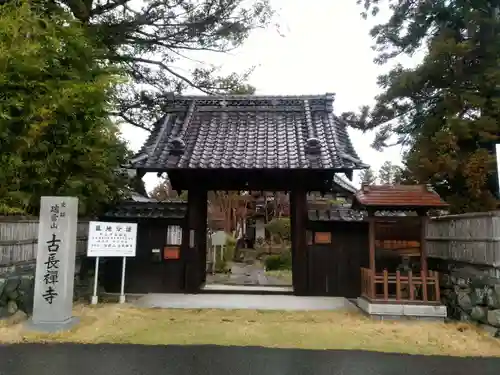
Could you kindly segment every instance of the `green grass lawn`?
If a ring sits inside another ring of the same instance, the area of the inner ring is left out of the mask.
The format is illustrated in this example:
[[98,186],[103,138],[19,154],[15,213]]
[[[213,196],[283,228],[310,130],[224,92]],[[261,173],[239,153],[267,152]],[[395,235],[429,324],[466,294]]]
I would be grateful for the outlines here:
[[500,356],[500,341],[492,338],[468,325],[415,321],[407,322],[375,321],[356,313],[340,312],[289,312],[240,310],[139,309],[128,305],[105,304],[95,307],[80,305],[75,307],[75,315],[80,317],[81,323],[70,331],[51,335],[25,332],[22,324],[12,324],[0,323],[0,342],[6,343],[29,342],[127,343],[160,345],[169,344],[207,344],[319,349],[361,349],[375,351],[421,354],[437,354],[461,356]]

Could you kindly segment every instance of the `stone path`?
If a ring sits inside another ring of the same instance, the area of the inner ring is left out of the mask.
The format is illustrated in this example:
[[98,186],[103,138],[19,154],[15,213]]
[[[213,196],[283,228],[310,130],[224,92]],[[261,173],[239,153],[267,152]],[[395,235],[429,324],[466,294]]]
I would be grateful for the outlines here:
[[416,356],[357,351],[325,350],[318,351],[308,350],[249,347],[187,346],[152,346],[99,344],[95,345],[69,344],[46,345],[40,344],[22,344],[20,345],[0,346],[0,374],[17,375],[116,375],[146,375],[150,374],[189,375],[215,374],[220,375],[260,375],[264,374],[281,375],[300,375],[304,374],[325,375],[432,375],[436,374],[443,375],[498,375],[500,371],[500,358],[463,358],[428,356]]
[[207,283],[221,283],[229,285],[243,285],[266,286],[286,286],[290,284],[277,278],[266,275],[264,270],[260,264],[252,264],[238,263],[234,262],[231,267],[231,273],[226,275],[207,275]]

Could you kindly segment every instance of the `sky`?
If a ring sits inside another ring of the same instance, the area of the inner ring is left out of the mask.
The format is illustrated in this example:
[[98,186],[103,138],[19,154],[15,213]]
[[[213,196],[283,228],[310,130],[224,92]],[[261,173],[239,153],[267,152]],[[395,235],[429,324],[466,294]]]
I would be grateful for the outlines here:
[[[374,103],[374,98],[380,91],[376,83],[377,76],[388,71],[391,66],[379,66],[374,63],[375,52],[371,48],[374,43],[368,33],[375,20],[364,20],[360,15],[362,8],[353,0],[271,0],[273,6],[277,11],[277,21],[280,25],[279,33],[275,27],[254,31],[241,48],[228,54],[197,53],[196,59],[222,66],[223,73],[242,72],[255,65],[256,67],[248,82],[255,87],[257,95],[301,95],[335,93],[334,111],[337,115],[347,111],[355,111],[363,105],[370,105]],[[374,134],[349,129],[351,140],[361,160],[377,171],[386,160],[400,165],[402,149],[398,146],[379,152],[370,147]],[[122,125],[122,135],[128,142],[132,151],[138,151],[148,136],[148,132],[126,125]],[[150,192],[159,181],[155,174],[147,174],[144,178],[146,189]],[[418,62],[414,57],[398,61],[407,66],[414,65]],[[353,181],[355,185],[360,185],[357,175]],[[383,11],[377,21],[383,20]],[[181,68],[189,69],[189,65]]]

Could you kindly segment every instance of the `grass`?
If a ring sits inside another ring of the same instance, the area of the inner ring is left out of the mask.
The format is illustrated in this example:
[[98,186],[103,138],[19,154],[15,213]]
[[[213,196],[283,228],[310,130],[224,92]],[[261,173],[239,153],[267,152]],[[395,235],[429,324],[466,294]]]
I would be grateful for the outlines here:
[[290,270],[275,270],[271,271],[266,271],[266,275],[268,275],[274,277],[278,279],[289,283],[292,284],[292,271]]
[[436,354],[460,356],[500,356],[500,342],[466,324],[450,324],[417,321],[407,322],[374,321],[359,314],[344,312],[292,312],[236,310],[139,309],[128,305],[104,304],[96,307],[76,305],[74,313],[81,318],[81,323],[70,331],[51,335],[25,332],[22,324],[12,324],[0,323],[0,343],[36,342],[120,343],[152,344],[207,344],[319,349],[361,349],[375,351],[408,353],[413,354]]

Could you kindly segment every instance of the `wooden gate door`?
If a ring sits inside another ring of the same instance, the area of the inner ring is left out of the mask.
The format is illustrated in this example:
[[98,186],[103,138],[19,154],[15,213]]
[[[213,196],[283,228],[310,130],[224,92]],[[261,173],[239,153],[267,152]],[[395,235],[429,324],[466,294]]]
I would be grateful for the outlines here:
[[[319,296],[338,296],[350,298],[355,298],[359,296],[361,291],[360,268],[367,266],[369,253],[368,250],[368,225],[365,223],[349,223],[335,222],[330,224],[328,229],[331,234],[331,242],[328,244],[315,243],[316,232],[313,232],[313,243],[309,247],[309,252],[308,256],[309,262],[309,294]],[[324,228],[320,233],[328,233]]]
[[309,292],[308,294],[316,296],[339,296],[339,275],[341,271],[341,259],[339,259],[339,251],[328,244],[314,244],[310,247],[308,256],[309,270]]

